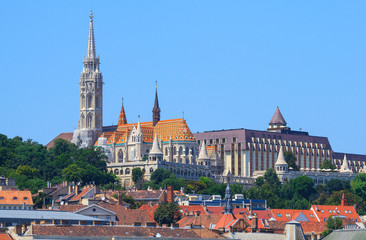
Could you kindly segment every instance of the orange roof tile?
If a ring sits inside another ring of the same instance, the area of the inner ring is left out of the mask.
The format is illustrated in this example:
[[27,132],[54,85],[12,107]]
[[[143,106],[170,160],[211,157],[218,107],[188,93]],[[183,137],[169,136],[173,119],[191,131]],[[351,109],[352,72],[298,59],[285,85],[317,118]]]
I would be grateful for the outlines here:
[[323,222],[331,216],[344,216],[348,219],[357,219],[357,222],[361,222],[361,220],[354,207],[352,206],[348,206],[318,205],[312,205],[310,210],[315,214],[316,214],[320,221]]
[[73,196],[69,201],[77,201],[81,199],[79,198],[81,198],[91,190],[94,188],[90,188],[86,187],[84,188],[83,188],[81,192],[78,194]]
[[[154,128],[153,122],[142,122],[140,123],[143,134],[143,141],[145,142],[152,143],[155,135],[155,133],[160,140],[165,141],[169,141],[170,136],[173,141],[195,141],[194,137],[184,119],[172,119],[168,120],[160,120]],[[107,138],[107,144],[112,144],[113,142],[117,144],[125,143],[129,136],[133,126],[137,127],[137,123],[131,123],[129,124],[119,124],[115,132],[105,132],[100,136]]]
[[0,240],[13,240],[13,239],[9,234],[5,233],[0,233]]
[[27,205],[33,205],[33,201],[32,199],[31,192],[29,191],[0,191],[0,205],[7,204],[16,204],[20,205],[24,203]]

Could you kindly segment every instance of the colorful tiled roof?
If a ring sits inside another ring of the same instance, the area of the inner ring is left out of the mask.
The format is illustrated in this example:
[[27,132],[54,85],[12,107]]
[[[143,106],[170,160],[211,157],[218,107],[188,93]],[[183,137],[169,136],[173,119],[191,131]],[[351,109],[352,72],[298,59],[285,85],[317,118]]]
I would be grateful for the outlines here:
[[[173,141],[195,141],[194,137],[184,119],[172,119],[170,120],[160,120],[154,128],[153,122],[142,122],[140,123],[143,136],[143,141],[147,143],[153,143],[155,133],[160,141],[169,141],[170,136]],[[137,127],[137,123],[131,123],[127,124],[118,125],[116,132],[105,132],[100,136],[107,138],[107,145],[114,143],[119,144],[124,144],[128,138],[133,127]]]
[[25,203],[27,205],[33,205],[33,203],[32,196],[30,191],[0,191],[0,205],[7,205],[14,204],[21,205]]

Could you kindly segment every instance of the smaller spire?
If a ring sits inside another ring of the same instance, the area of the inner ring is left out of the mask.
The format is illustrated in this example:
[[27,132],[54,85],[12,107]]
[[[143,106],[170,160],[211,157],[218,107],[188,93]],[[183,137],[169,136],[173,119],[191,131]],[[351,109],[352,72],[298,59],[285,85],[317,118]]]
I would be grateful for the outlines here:
[[155,132],[154,142],[153,140],[153,145],[149,154],[158,154],[162,155],[163,154],[159,146],[158,137],[157,139],[157,135]]
[[127,124],[127,119],[124,108],[124,101],[122,97],[122,105],[120,114],[118,122],[118,125],[122,125]]
[[232,214],[233,212],[232,213],[233,208],[232,203],[232,197],[231,192],[230,181],[231,173],[229,169],[227,176],[227,186],[225,192],[225,197],[224,199],[225,203],[224,210],[224,214]]
[[284,155],[283,150],[281,145],[280,148],[278,155],[277,160],[275,164],[276,165],[288,165],[286,161],[285,162],[285,158]]
[[343,162],[341,166],[340,171],[341,172],[347,173],[347,172],[351,173],[352,171],[349,166],[349,164],[345,153],[344,156]]
[[202,140],[201,146],[199,154],[198,159],[209,159],[209,158],[206,147],[205,142],[206,141]]
[[138,120],[137,133],[142,133],[140,121],[140,115],[138,115]]
[[269,124],[271,125],[272,124],[276,124],[285,125],[286,127],[287,123],[284,118],[281,112],[280,111],[278,105],[276,109],[276,110]]
[[157,126],[156,125],[160,120],[160,110],[158,98],[157,87],[157,80],[156,83],[156,90],[154,106],[152,111],[153,115],[153,126]]

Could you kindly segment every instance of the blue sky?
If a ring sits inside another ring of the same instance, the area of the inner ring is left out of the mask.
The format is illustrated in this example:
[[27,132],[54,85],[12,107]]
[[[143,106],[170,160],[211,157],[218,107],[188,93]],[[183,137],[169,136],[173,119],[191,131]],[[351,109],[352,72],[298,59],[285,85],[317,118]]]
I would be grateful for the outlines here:
[[365,154],[365,130],[366,28],[366,1],[209,1],[0,1],[1,52],[0,65],[2,90],[0,95],[1,107],[0,132],[10,137],[19,136],[46,144],[61,132],[72,132],[77,126],[79,106],[79,79],[82,68],[82,59],[86,52],[90,9],[94,11],[94,22],[97,53],[101,60],[101,69],[104,79],[104,126],[117,122],[123,96],[128,122],[136,122],[139,114],[142,121],[151,121],[156,79],[157,80],[162,119],[180,118],[183,112],[192,132],[221,129],[242,128],[266,130],[277,105],[292,129],[308,131],[311,135],[328,136],[334,151]]

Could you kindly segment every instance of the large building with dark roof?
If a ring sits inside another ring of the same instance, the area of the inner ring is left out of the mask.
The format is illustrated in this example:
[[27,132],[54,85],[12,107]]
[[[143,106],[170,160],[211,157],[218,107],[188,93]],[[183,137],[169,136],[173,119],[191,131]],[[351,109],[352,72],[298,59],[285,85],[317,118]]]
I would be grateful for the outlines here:
[[[194,136],[200,144],[203,140],[207,146],[215,149],[220,162],[224,167],[223,176],[229,169],[234,176],[251,177],[255,171],[264,171],[269,168],[274,168],[280,147],[285,151],[290,151],[297,157],[297,164],[302,171],[309,171],[319,169],[322,161],[327,160],[333,161],[339,169],[342,164],[344,155],[343,153],[334,153],[327,137],[313,136],[307,132],[299,131],[294,131],[289,128],[278,107],[269,123],[269,128],[265,131],[245,129],[233,129],[213,131],[207,131],[194,134]],[[356,172],[360,171],[366,160],[366,155],[361,155],[347,154],[347,158],[350,163],[352,171]]]

